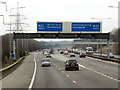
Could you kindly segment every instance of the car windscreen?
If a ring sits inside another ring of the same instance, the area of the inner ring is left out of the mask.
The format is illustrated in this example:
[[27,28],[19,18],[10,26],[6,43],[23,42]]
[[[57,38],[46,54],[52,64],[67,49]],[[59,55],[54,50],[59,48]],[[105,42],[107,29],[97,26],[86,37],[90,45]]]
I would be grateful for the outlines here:
[[50,60],[48,59],[43,59],[43,62],[50,62]]
[[68,63],[71,64],[76,64],[78,62],[75,60],[69,60]]

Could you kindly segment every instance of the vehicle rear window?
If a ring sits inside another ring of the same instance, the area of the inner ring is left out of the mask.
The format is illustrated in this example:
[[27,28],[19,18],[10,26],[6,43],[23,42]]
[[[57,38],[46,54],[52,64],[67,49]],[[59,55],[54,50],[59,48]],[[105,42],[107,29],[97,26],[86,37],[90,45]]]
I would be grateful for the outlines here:
[[75,60],[69,60],[68,62],[69,64],[76,63],[78,62]]

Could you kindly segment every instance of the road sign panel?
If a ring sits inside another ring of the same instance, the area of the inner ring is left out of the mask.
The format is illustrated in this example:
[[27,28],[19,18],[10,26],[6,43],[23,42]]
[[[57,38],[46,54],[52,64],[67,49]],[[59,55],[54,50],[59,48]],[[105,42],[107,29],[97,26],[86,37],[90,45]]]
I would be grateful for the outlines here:
[[62,22],[37,22],[37,29],[38,33],[39,31],[46,32],[62,32]]
[[71,27],[72,29],[71,28],[72,31],[70,32],[101,32],[101,23],[99,22],[95,23],[97,22],[93,23],[95,22],[91,23],[89,23],[85,22],[87,23],[83,23],[77,22],[79,23],[72,23]]
[[13,59],[15,56],[15,54],[12,53],[11,56]]

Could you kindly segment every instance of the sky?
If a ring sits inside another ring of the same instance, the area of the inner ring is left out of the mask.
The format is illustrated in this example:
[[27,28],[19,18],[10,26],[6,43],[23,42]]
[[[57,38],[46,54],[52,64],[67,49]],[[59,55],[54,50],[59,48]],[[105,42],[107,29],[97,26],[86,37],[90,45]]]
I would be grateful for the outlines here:
[[[29,31],[26,31],[27,33],[32,32],[36,33],[37,29],[37,21],[47,21],[52,22],[56,21],[63,22],[67,21],[70,22],[98,22],[102,20],[98,20],[100,19],[104,19],[102,21],[102,31],[103,33],[107,33],[118,27],[118,9],[116,8],[110,8],[107,6],[118,6],[118,1],[120,0],[0,0],[0,2],[6,2],[7,4],[7,10],[8,8],[7,12],[5,6],[6,5],[0,4],[0,15],[4,15],[6,24],[7,23],[9,23],[10,19],[9,20],[10,10],[11,8],[16,8],[18,2],[20,7],[26,7],[18,10],[23,16],[24,14],[26,19],[22,19],[21,21],[25,23],[29,24],[30,27],[25,27],[25,25],[23,25],[23,29]],[[4,18],[0,17],[0,26],[1,32],[0,30],[0,35],[2,34],[9,33],[9,32],[5,30],[9,30],[9,25],[3,25],[3,19]],[[16,13],[16,9],[12,10],[12,14],[14,14]],[[90,18],[99,18],[95,20],[94,20]],[[12,20],[15,20],[15,17],[12,17]],[[108,20],[105,19],[108,18],[112,18]],[[23,18],[25,17],[20,17]]]

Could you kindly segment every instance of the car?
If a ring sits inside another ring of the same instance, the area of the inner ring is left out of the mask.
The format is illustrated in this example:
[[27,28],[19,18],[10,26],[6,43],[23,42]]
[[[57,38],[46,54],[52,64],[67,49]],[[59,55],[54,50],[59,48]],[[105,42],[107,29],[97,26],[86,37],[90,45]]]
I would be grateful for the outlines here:
[[43,58],[42,63],[42,67],[46,67],[45,66],[51,67],[51,65],[50,58]]
[[108,54],[110,55],[110,58],[114,58],[114,57],[113,53]]
[[79,66],[76,60],[67,60],[65,63],[65,68],[66,72],[68,70],[79,70]]
[[80,53],[80,57],[79,55],[80,59],[82,57],[84,57],[85,59],[86,55],[85,53]]
[[46,58],[51,58],[51,56],[52,55],[48,54],[47,53]]
[[63,54],[63,51],[60,51],[60,54]]
[[70,53],[70,57],[75,57],[75,54],[74,53]]
[[68,51],[64,51],[64,55],[68,55]]
[[48,55],[50,53],[48,52],[44,52],[44,55]]

